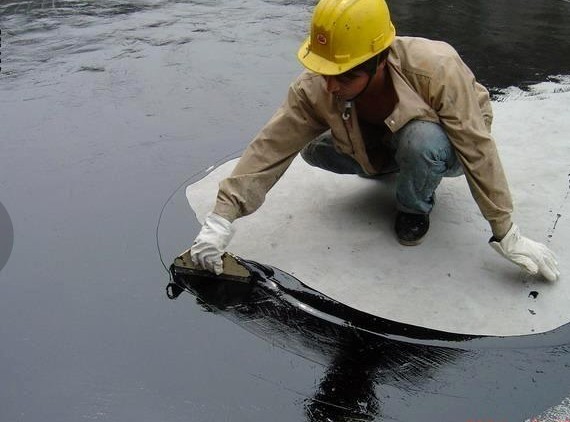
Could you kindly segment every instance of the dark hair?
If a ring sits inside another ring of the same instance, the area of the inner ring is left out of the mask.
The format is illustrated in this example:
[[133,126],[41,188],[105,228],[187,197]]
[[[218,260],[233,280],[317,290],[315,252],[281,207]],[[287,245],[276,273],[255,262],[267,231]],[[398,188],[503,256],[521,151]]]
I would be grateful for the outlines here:
[[371,75],[374,75],[379,64],[383,62],[387,58],[389,54],[389,48],[386,48],[376,55],[364,62],[347,71],[346,73],[351,73],[357,71],[363,71]]

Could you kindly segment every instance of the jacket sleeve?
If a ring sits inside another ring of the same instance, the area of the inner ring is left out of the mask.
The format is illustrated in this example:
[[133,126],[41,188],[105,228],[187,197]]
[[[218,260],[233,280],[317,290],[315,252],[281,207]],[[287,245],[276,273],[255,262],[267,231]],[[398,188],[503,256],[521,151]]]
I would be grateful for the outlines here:
[[248,146],[229,177],[220,182],[215,208],[215,213],[231,221],[254,212],[261,206],[267,193],[280,178],[289,166],[299,151],[309,142],[328,128],[324,120],[319,117],[307,94],[306,77],[301,76],[290,86],[286,99],[269,121]]
[[492,116],[487,92],[485,99],[481,95],[482,87],[476,82],[475,77],[456,52],[440,62],[438,69],[430,84],[430,100],[432,108],[438,113],[441,123],[449,137],[463,166],[465,175],[472,194],[483,215],[489,222],[494,236],[501,239],[511,227],[512,201],[503,167],[499,158],[495,142],[490,133],[490,127]]

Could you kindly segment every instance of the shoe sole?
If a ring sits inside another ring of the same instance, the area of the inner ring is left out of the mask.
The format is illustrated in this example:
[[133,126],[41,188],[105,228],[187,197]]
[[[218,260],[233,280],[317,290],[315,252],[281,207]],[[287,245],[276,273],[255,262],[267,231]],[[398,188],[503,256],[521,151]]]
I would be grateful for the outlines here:
[[425,238],[425,234],[424,236],[418,239],[411,241],[400,239],[398,237],[398,240],[401,245],[408,246],[416,246],[422,243]]

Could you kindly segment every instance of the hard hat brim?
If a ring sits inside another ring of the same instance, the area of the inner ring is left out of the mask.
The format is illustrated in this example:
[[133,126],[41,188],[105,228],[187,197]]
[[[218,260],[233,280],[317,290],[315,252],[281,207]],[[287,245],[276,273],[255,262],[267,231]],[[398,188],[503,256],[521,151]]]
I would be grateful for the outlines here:
[[298,60],[303,66],[309,70],[322,75],[338,75],[347,71],[357,65],[349,61],[348,63],[342,64],[335,63],[324,58],[310,51],[309,47],[310,41],[310,37],[308,36],[299,49],[297,55]]
[[344,63],[336,63],[326,59],[310,50],[310,35],[303,43],[297,53],[297,58],[302,65],[309,70],[322,75],[328,75],[332,76],[341,74],[359,65],[380,52],[381,51],[389,47],[395,38],[395,27],[390,23],[390,33],[385,42],[387,43],[375,53],[374,53],[369,56],[362,57],[358,60],[350,60]]

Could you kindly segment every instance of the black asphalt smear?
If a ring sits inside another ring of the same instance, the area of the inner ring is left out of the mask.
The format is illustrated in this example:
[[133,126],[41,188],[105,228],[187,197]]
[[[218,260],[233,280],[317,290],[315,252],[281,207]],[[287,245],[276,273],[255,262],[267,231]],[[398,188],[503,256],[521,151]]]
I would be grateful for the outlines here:
[[[506,338],[451,334],[364,315],[309,288],[293,277],[275,268],[247,261],[248,268],[254,275],[254,281],[248,284],[175,275],[169,289],[176,289],[176,297],[186,291],[197,297],[198,303],[210,312],[225,317],[251,333],[274,345],[325,367],[325,371],[313,394],[303,398],[306,421],[401,420],[427,420],[450,421],[489,418],[488,409],[493,409],[493,420],[524,420],[544,409],[536,409],[537,384],[549,391],[542,391],[538,396],[550,397],[561,402],[568,391],[568,372],[570,357],[565,351],[570,343],[570,324],[550,333]],[[396,411],[390,406],[390,413],[383,410],[387,403],[396,400],[413,404],[416,398],[437,403],[446,410],[406,405]],[[558,366],[557,360],[563,360],[567,366],[562,369]],[[554,376],[561,384],[551,384]],[[486,394],[492,385],[493,395]]]

